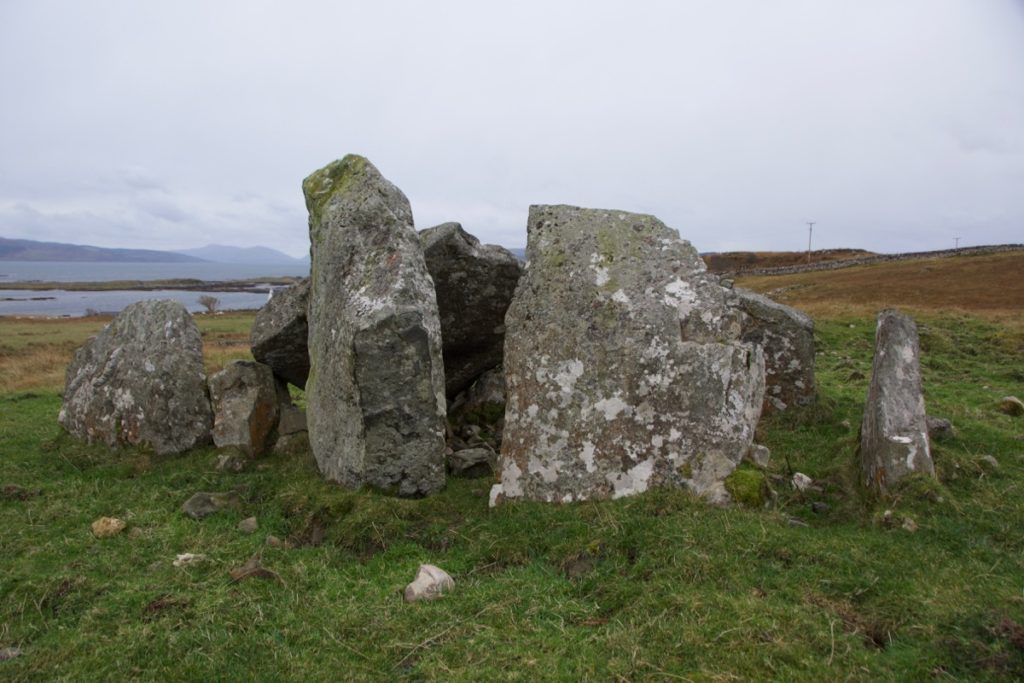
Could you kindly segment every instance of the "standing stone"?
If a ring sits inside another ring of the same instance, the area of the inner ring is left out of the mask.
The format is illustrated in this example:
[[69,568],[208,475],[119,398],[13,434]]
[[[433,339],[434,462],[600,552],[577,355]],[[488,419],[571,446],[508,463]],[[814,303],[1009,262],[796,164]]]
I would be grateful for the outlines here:
[[872,375],[863,416],[860,439],[860,456],[863,475],[866,485],[877,493],[885,494],[899,480],[910,473],[919,472],[934,476],[934,467],[929,448],[924,398],[922,394],[919,361],[919,340],[916,325],[910,317],[892,310],[885,310],[878,315]]
[[57,420],[69,433],[87,441],[104,443],[111,447],[143,445],[151,446],[159,455],[177,453],[209,442],[213,417],[207,391],[200,333],[192,317],[181,304],[168,300],[138,302],[127,307],[95,337],[79,348],[67,370],[63,405]]
[[791,405],[807,405],[813,402],[815,397],[815,363],[814,324],[809,316],[791,307],[775,302],[764,296],[748,290],[736,288],[737,305],[748,316],[744,320],[742,340],[762,346],[765,359],[765,397],[762,412],[767,413],[776,410],[784,410]]
[[300,283],[276,292],[257,314],[250,332],[251,349],[254,359],[269,366],[276,375],[300,388],[304,388],[309,372],[308,332],[307,311],[310,287],[309,279],[304,279]]
[[532,206],[528,215],[528,266],[506,317],[505,369],[508,401],[500,461],[502,481],[491,490],[492,505],[508,497],[561,502],[632,495],[657,486],[684,486],[716,502],[729,500],[723,482],[749,450],[763,401],[764,363],[761,348],[741,343],[740,311],[727,305],[727,293],[708,272],[694,248],[653,216],[562,206]]
[[465,232],[459,223],[450,222],[422,231],[420,237],[428,270],[434,282],[441,324],[447,396],[451,400],[484,372],[502,363],[505,332],[505,315],[523,270],[522,263],[509,251],[499,246],[481,244],[477,238]]
[[210,378],[210,391],[214,414],[213,441],[218,448],[236,448],[250,456],[259,456],[268,450],[271,444],[271,437],[277,427],[279,415],[279,405],[275,378],[270,367],[261,363],[246,361],[235,361]]
[[440,329],[434,287],[426,267],[407,198],[363,157],[350,155],[310,175],[302,184],[309,214],[312,261],[309,325],[310,374],[306,385],[308,430],[313,453],[324,476],[352,488],[368,484],[404,495],[426,495],[444,487],[445,392]]

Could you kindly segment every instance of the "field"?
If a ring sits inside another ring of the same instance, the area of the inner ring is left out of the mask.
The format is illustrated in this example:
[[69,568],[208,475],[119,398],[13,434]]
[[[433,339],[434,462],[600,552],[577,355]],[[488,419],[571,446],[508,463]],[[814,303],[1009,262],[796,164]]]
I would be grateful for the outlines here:
[[[762,424],[758,438],[773,451],[768,476],[774,493],[766,509],[709,507],[679,491],[658,491],[623,500],[557,506],[522,502],[488,510],[488,480],[451,480],[444,493],[424,500],[398,499],[367,491],[348,492],[322,482],[310,458],[266,457],[237,475],[217,471],[212,448],[172,458],[87,447],[61,434],[56,423],[63,369],[73,348],[105,322],[97,319],[52,322],[0,320],[0,487],[0,628],[0,648],[18,648],[21,656],[0,662],[0,680],[436,680],[789,681],[1021,680],[1024,673],[1024,420],[997,411],[1000,397],[1024,394],[1021,262],[948,260],[934,264],[908,263],[904,273],[881,266],[737,282],[779,296],[810,311],[817,323],[819,401],[813,407],[778,415]],[[920,326],[928,413],[952,419],[955,436],[933,444],[939,480],[912,479],[891,500],[872,501],[855,484],[856,436],[871,363],[875,310],[895,304],[913,312]],[[246,353],[248,315],[200,316],[210,370]],[[440,565],[456,577],[456,590],[433,603],[404,604],[398,594],[423,561]],[[195,523],[178,508],[195,491],[238,491],[243,505]],[[127,519],[127,531],[110,539],[94,539],[88,526],[101,515]],[[233,583],[228,572],[256,556],[272,574]],[[813,476],[819,490],[799,494],[787,483],[796,470]],[[202,553],[207,560],[181,569],[171,564],[180,553]],[[259,532],[246,536],[235,527],[250,514],[259,518]]]
[[[704,260],[710,271],[718,273],[756,268],[769,268],[807,264],[808,258],[806,252],[723,252],[704,255]],[[811,251],[810,262],[816,263],[857,258],[876,255],[874,253],[858,249],[829,249]]]

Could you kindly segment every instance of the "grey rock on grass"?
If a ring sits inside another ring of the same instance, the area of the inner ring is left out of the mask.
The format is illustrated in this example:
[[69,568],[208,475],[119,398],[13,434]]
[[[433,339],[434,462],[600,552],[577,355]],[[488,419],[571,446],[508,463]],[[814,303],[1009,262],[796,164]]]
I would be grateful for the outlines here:
[[505,332],[504,321],[506,312],[523,271],[523,265],[511,252],[499,246],[481,245],[478,239],[464,231],[459,223],[450,222],[422,231],[420,237],[426,265],[434,282],[441,324],[447,397],[452,399],[484,372],[502,363]]
[[193,519],[201,520],[223,509],[237,509],[241,507],[241,497],[235,492],[218,493],[204,492],[198,492],[189,498],[181,507],[182,512]]
[[861,428],[860,453],[862,476],[867,487],[879,494],[887,494],[893,485],[908,474],[918,472],[933,476],[935,472],[928,441],[924,398],[922,392],[919,359],[919,340],[916,325],[910,317],[893,310],[885,310],[878,314],[873,367]]
[[213,417],[207,390],[200,333],[192,317],[181,304],[167,300],[137,302],[127,307],[95,337],[77,350],[66,372],[66,390],[58,421],[70,434],[87,441],[103,443],[111,447],[150,445],[159,455],[178,453],[209,442]]
[[309,440],[322,475],[349,487],[368,485],[406,495],[425,495],[442,489],[445,480],[444,451],[446,404],[440,328],[434,286],[426,267],[407,198],[363,157],[350,155],[308,176],[302,184],[309,216],[312,262],[309,325],[310,372],[306,387]]
[[236,448],[250,456],[258,456],[270,449],[272,436],[278,424],[279,408],[275,379],[270,366],[250,361],[234,361],[210,378],[209,385],[215,416],[212,434],[215,445],[220,448]]
[[1001,399],[999,406],[1000,412],[1012,416],[1019,416],[1024,415],[1024,402],[1014,396],[1008,396]]
[[299,387],[304,389],[309,374],[308,329],[307,312],[310,288],[309,280],[305,279],[294,286],[280,290],[258,311],[250,333],[251,349],[254,359],[271,367],[274,374]]
[[928,437],[930,441],[950,439],[955,435],[955,430],[950,420],[942,418],[930,416],[926,416],[926,422]]
[[761,348],[740,342],[742,313],[727,304],[727,292],[706,269],[696,250],[653,216],[566,206],[532,206],[528,222],[528,265],[506,317],[505,370],[508,400],[500,458],[501,482],[491,490],[492,505],[510,497],[562,502],[633,495],[657,486],[684,486],[716,502],[729,500],[723,483],[749,449],[760,414],[764,390],[764,363]]
[[434,565],[424,564],[419,566],[415,579],[405,589],[403,594],[405,602],[411,602],[434,599],[439,597],[445,592],[454,588],[454,581],[450,575],[442,569]]

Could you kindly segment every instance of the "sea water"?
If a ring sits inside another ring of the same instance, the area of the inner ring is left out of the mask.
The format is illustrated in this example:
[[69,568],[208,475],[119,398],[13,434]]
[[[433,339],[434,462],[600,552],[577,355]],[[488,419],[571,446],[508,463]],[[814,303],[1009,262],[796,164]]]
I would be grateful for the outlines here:
[[[70,317],[87,315],[92,312],[117,313],[130,304],[140,300],[169,299],[177,301],[193,312],[207,310],[199,301],[200,296],[208,295],[219,299],[218,310],[258,309],[269,299],[268,286],[261,283],[261,278],[267,278],[308,275],[308,266],[304,264],[269,264],[163,263],[0,262],[0,316],[37,316]],[[250,280],[257,291],[224,292],[212,291],[161,290],[144,291],[126,290],[97,291],[37,290],[18,290],[2,289],[5,282],[32,281],[57,282],[103,282],[121,280],[160,280],[185,278],[205,281]]]

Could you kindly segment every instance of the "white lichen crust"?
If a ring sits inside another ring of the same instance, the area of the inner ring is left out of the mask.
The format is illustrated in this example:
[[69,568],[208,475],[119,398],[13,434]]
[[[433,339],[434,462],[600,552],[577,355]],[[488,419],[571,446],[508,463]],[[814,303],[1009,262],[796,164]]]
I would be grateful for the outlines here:
[[760,347],[740,342],[742,313],[727,305],[727,293],[706,270],[695,249],[653,216],[562,206],[532,206],[528,226],[527,268],[506,317],[505,367],[508,397],[501,457],[501,480],[491,493],[492,505],[510,497],[557,502],[628,496],[658,486],[684,486],[716,502],[729,499],[722,483],[749,449],[760,413],[764,389],[764,362]]

